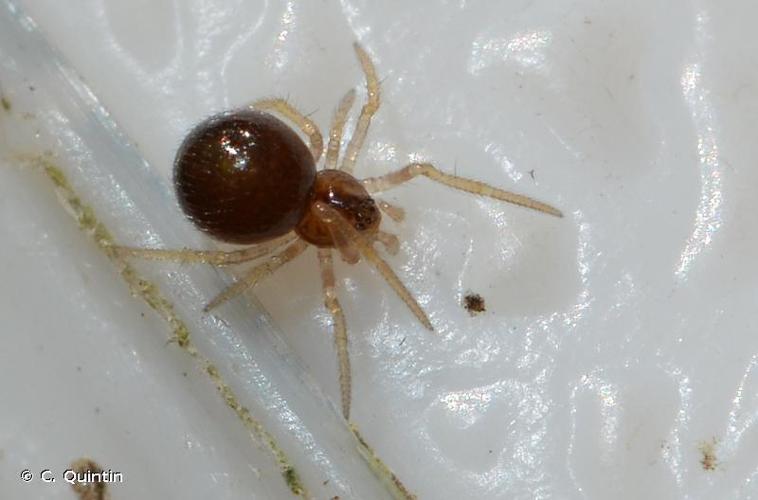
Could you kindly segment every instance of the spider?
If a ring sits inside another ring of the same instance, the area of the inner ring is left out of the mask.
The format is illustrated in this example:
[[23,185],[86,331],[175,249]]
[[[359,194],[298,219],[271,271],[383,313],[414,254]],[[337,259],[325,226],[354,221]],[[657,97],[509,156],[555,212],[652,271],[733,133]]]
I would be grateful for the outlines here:
[[[338,165],[344,126],[356,98],[353,88],[341,99],[331,122],[323,169],[315,170],[323,152],[323,138],[315,124],[286,101],[278,98],[259,100],[246,107],[212,116],[195,127],[184,140],[177,153],[174,165],[174,182],[179,203],[186,215],[198,228],[219,241],[248,246],[234,251],[173,250],[115,247],[116,252],[125,257],[227,266],[262,259],[204,307],[205,313],[253,287],[260,281],[303,253],[310,244],[316,246],[326,307],[332,316],[338,362],[342,415],[349,420],[351,397],[351,383],[346,320],[336,292],[332,250],[337,251],[346,263],[355,264],[362,258],[376,269],[425,328],[434,330],[430,320],[410,292],[374,247],[376,241],[392,256],[399,250],[398,237],[380,229],[382,212],[399,223],[404,219],[404,210],[372,196],[421,176],[459,190],[511,203],[559,217],[563,214],[550,205],[473,180],[444,173],[429,163],[413,163],[386,175],[358,180],[352,173],[372,119],[380,104],[379,80],[371,59],[361,46],[355,42],[354,48],[365,76],[367,99],[359,114],[353,134]],[[269,112],[274,112],[293,123],[310,140],[307,147],[297,133]]]

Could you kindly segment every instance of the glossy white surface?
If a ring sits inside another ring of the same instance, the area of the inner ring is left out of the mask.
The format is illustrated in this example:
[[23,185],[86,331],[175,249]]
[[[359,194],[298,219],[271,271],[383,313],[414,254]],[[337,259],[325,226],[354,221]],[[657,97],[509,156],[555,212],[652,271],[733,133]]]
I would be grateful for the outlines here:
[[[193,232],[174,205],[168,181],[175,148],[188,129],[206,115],[268,95],[286,95],[325,129],[338,100],[348,87],[364,89],[350,43],[357,39],[372,54],[383,82],[383,102],[356,173],[375,176],[422,157],[445,169],[534,196],[561,208],[567,216],[561,220],[455,193],[421,179],[387,196],[410,214],[402,225],[387,224],[403,241],[399,256],[389,259],[429,314],[437,333],[428,334],[369,268],[338,265],[340,294],[349,322],[354,381],[353,418],[387,463],[419,498],[741,498],[755,495],[756,453],[756,265],[757,236],[751,216],[756,206],[756,42],[749,34],[758,9],[752,2],[620,2],[412,2],[193,2],[86,0],[75,9],[61,2],[35,0],[20,2],[166,184],[150,190],[163,195],[159,215],[166,232],[142,233],[138,224],[112,217],[136,243],[199,244],[176,237]],[[112,277],[114,293],[87,295],[88,309],[63,322],[81,335],[98,318],[113,324],[112,343],[151,358],[145,372],[114,347],[102,361],[125,380],[119,401],[139,418],[169,426],[169,413],[200,423],[207,434],[197,435],[217,453],[195,455],[194,470],[221,470],[230,483],[217,498],[288,496],[278,476],[254,478],[248,467],[270,467],[249,440],[234,437],[243,431],[205,382],[181,386],[182,355],[150,345],[123,347],[136,339],[120,330],[114,304],[130,300]],[[319,394],[276,392],[279,383],[301,376],[294,364],[274,373],[241,332],[207,320],[212,356],[228,355],[237,388],[254,401],[269,401],[271,426],[296,434],[286,447],[304,469],[306,484],[316,495],[367,498],[380,494],[338,431],[336,412],[318,406]],[[49,254],[35,235],[63,225],[52,206],[37,217],[25,203],[52,198],[49,192],[4,173],[29,191],[7,191],[2,198],[12,241],[3,260],[15,302],[28,295],[38,302],[27,311],[4,299],[12,337],[29,345],[3,362],[13,376],[60,373],[22,332],[44,337],[49,324],[23,326],[34,311],[72,312],[60,299],[74,280],[57,270],[101,257],[75,229],[55,237],[82,250]],[[337,408],[336,363],[312,250],[259,287],[256,293],[298,361]],[[174,396],[164,418],[139,411],[128,395],[148,382],[155,395],[198,390],[201,396]],[[221,275],[198,273],[203,285],[184,294],[187,310],[195,312],[225,282]],[[21,433],[1,441],[3,476],[15,479],[16,452],[28,441]],[[472,319],[460,306],[461,295],[470,289],[484,295],[489,311]],[[174,292],[182,286],[184,267],[149,267]],[[45,397],[38,408],[68,421],[76,412]],[[244,321],[245,306],[240,301],[216,313],[229,322]],[[701,445],[715,439],[716,470],[703,469]],[[181,498],[203,497],[204,476],[197,475]],[[131,443],[137,455],[163,453],[155,442]],[[258,396],[259,377],[270,377],[275,396]],[[5,412],[9,422],[24,421],[39,431],[26,411]],[[61,296],[33,294],[30,283],[46,283]],[[24,401],[7,379],[1,389],[22,406]],[[338,490],[321,489],[321,482],[334,470]],[[40,447],[28,455],[44,462],[46,448]],[[329,431],[321,436],[317,422],[326,419]],[[23,214],[40,229],[29,232]],[[141,496],[123,487],[123,498]]]

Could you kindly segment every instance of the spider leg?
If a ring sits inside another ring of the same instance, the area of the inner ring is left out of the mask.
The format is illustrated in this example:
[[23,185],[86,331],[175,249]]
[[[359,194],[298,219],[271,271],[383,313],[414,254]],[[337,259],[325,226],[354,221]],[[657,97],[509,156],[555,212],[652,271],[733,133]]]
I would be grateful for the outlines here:
[[355,43],[354,48],[363,70],[366,80],[367,95],[368,99],[362,108],[356,126],[349,143],[340,169],[352,174],[357,157],[364,142],[370,123],[372,117],[378,109],[380,104],[380,98],[379,83],[375,68],[370,58],[361,46]]
[[348,229],[342,224],[334,220],[335,219],[324,215],[324,210],[334,210],[322,202],[315,202],[311,207],[312,212],[327,228],[332,238],[335,247],[341,255],[343,261],[349,264],[356,264],[360,259],[360,250],[357,245]]
[[253,286],[263,278],[271,274],[290,261],[297,257],[307,248],[308,244],[304,241],[299,239],[280,252],[272,256],[264,262],[247,271],[241,278],[224,290],[205,306],[203,311],[208,312],[234,297],[242,293]]
[[563,216],[561,211],[549,205],[525,196],[502,190],[481,182],[444,173],[429,163],[413,163],[396,171],[383,176],[363,179],[362,183],[369,193],[374,193],[384,191],[406,182],[418,176],[422,175],[440,183],[459,190],[483,196],[518,205],[559,217]]
[[291,233],[270,241],[244,249],[229,251],[206,251],[185,249],[181,250],[134,248],[135,247],[115,246],[110,247],[115,255],[126,258],[132,257],[150,260],[167,261],[172,261],[184,263],[201,263],[221,267],[250,261],[265,256],[277,248],[294,240],[296,236]]
[[375,200],[381,210],[397,223],[402,222],[405,218],[405,210],[400,207],[392,205],[382,200]]
[[399,250],[399,241],[397,237],[393,234],[389,233],[380,230],[374,235],[375,240],[380,242],[384,246],[386,251],[391,255],[396,255]]
[[272,110],[277,112],[295,124],[303,133],[309,137],[310,147],[311,152],[316,163],[320,160],[323,150],[323,138],[318,128],[312,120],[305,116],[285,100],[280,98],[273,98],[269,99],[264,99],[253,102],[249,107],[263,111],[268,111]]
[[351,89],[343,96],[333,117],[329,136],[324,169],[332,169],[336,168],[344,127],[347,118],[347,114],[354,103],[355,97],[355,90]]
[[426,329],[433,330],[431,323],[423,310],[409,291],[387,263],[377,253],[371,244],[335,209],[321,202],[315,202],[314,207],[315,212],[333,233],[338,230],[348,237],[351,244],[355,246],[363,257],[376,269],[404,302]]
[[335,337],[334,339],[337,352],[339,368],[339,378],[342,413],[345,419],[349,420],[351,401],[351,376],[346,323],[344,313],[336,294],[335,279],[331,250],[327,248],[319,248],[318,254],[325,305],[332,317]]

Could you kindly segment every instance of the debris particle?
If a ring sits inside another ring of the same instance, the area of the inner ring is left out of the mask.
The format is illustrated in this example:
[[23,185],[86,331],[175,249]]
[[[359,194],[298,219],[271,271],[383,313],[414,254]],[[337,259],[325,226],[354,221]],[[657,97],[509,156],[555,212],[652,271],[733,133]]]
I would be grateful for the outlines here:
[[92,481],[88,482],[81,481],[77,479],[71,485],[73,489],[77,494],[80,500],[104,500],[109,498],[107,486],[107,482],[97,478],[101,475],[105,474],[102,467],[92,460],[87,458],[76,459],[71,465],[70,468],[77,477],[85,477],[91,475],[96,479]]
[[10,112],[12,106],[10,101],[7,97],[3,96],[1,97],[0,98],[0,103],[2,107],[6,112]]
[[704,471],[715,471],[719,463],[716,456],[716,447],[718,443],[717,438],[711,438],[713,440],[701,442],[698,448],[702,455],[700,462]]
[[474,316],[478,314],[486,311],[485,302],[481,295],[473,293],[467,293],[464,297],[463,304],[464,308],[468,311],[471,316]]

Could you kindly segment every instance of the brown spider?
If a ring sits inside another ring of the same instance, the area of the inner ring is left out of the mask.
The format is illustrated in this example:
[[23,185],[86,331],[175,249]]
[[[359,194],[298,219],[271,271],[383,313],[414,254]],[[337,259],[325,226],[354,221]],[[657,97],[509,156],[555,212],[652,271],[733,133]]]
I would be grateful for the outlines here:
[[[216,115],[200,123],[185,139],[177,153],[174,168],[174,180],[178,199],[186,215],[202,230],[216,239],[228,243],[254,245],[241,250],[225,251],[170,250],[115,247],[121,256],[227,266],[269,256],[219,294],[204,308],[206,312],[239,295],[299,255],[311,244],[317,247],[326,306],[333,319],[339,367],[342,413],[349,420],[351,388],[346,321],[336,293],[331,249],[336,249],[346,263],[355,264],[362,258],[374,266],[425,327],[434,330],[428,317],[401,281],[372,245],[378,240],[392,256],[399,248],[397,237],[379,229],[382,211],[398,223],[405,217],[402,209],[372,198],[373,194],[390,189],[421,175],[456,189],[519,205],[560,217],[561,211],[544,203],[476,181],[443,173],[429,163],[413,163],[387,175],[357,180],[352,173],[372,118],[379,106],[379,84],[374,66],[366,52],[356,43],[354,47],[366,78],[367,97],[342,161],[338,168],[340,144],[347,115],[356,99],[352,89],[341,100],[332,121],[323,169],[317,172],[316,165],[323,153],[323,138],[315,124],[283,99],[269,99],[258,101],[245,108]],[[293,123],[309,138],[309,149],[294,131],[266,111],[275,111]]]

